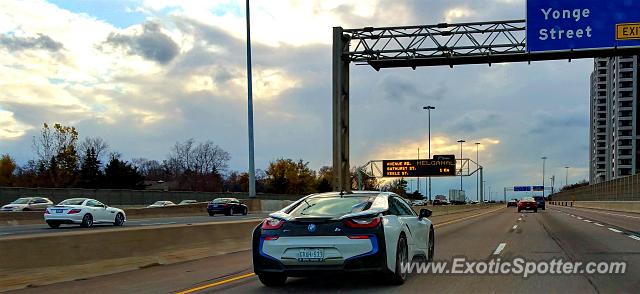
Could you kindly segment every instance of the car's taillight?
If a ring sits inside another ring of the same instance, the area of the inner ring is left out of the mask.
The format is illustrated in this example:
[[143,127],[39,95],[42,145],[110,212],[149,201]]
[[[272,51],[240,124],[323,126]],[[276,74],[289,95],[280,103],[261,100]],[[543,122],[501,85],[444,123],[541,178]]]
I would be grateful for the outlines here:
[[264,239],[265,241],[276,240],[280,237],[278,236],[268,236],[264,237]]
[[371,237],[368,235],[349,235],[348,238],[351,239],[368,239]]
[[74,209],[70,210],[67,214],[76,214],[81,212],[81,209]]
[[281,228],[284,224],[284,220],[282,220],[274,218],[266,218],[263,222],[262,226],[261,228],[265,230],[272,230]]
[[344,223],[347,226],[351,228],[373,228],[377,226],[381,222],[381,218],[379,217],[374,217],[372,218],[357,218],[345,220]]
[[45,216],[46,214],[50,214],[49,210],[47,209],[46,208],[44,212]]

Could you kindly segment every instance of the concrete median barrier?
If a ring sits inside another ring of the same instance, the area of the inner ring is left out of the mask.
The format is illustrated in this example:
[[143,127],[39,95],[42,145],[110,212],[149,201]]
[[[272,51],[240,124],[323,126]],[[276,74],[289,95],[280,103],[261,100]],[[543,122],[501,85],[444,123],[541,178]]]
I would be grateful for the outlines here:
[[200,258],[249,249],[252,230],[261,220],[242,221],[138,228],[124,228],[120,230],[65,232],[44,235],[11,237],[0,239],[0,251],[3,257],[0,263],[0,290],[5,290],[21,288],[31,285],[48,284],[65,280],[83,278],[144,267]]
[[553,205],[572,207],[586,208],[606,210],[623,212],[640,213],[640,201],[554,201],[550,203]]

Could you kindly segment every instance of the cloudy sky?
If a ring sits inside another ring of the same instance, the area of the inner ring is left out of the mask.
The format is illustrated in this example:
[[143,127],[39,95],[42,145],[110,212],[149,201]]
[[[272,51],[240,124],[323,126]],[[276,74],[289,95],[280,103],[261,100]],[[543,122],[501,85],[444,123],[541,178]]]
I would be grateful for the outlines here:
[[[150,0],[24,1],[4,0],[0,4],[0,153],[9,153],[22,163],[33,157],[31,143],[43,122],[56,122],[76,126],[82,136],[100,136],[127,158],[164,159],[173,143],[187,139],[211,140],[231,153],[231,170],[246,170],[247,158],[244,0],[185,1],[179,0]],[[570,182],[585,179],[588,173],[589,79],[593,60],[515,64],[405,69],[388,69],[377,72],[366,66],[351,66],[351,165],[363,164],[372,159],[400,159],[417,157],[417,149],[427,150],[427,117],[421,106],[432,105],[438,107],[432,114],[432,152],[442,154],[459,153],[458,138],[468,141],[463,153],[475,155],[474,142],[482,142],[479,159],[485,167],[487,184],[500,193],[505,186],[541,184],[541,156],[547,156],[547,175],[557,175],[556,185],[564,180],[564,166],[571,166]],[[256,157],[257,168],[263,168],[275,158],[303,158],[315,168],[331,164],[331,32],[334,25],[348,28],[511,19],[525,18],[524,0],[271,0],[252,3]],[[458,179],[436,179],[433,194],[442,193],[459,185]],[[475,195],[475,178],[464,179],[468,195]]]

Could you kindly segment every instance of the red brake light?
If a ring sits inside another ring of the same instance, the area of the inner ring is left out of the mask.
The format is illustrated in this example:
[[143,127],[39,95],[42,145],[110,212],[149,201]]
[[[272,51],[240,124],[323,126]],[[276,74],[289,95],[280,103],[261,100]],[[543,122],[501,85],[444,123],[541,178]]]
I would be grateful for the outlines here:
[[81,209],[74,209],[70,210],[67,214],[76,214],[82,211],[81,210]]
[[371,238],[367,235],[349,235],[348,238],[351,239],[368,239]]
[[265,230],[272,230],[281,228],[284,224],[284,220],[282,220],[274,218],[266,218],[263,222],[262,226],[261,228]]
[[380,217],[374,217],[372,218],[367,218],[351,219],[344,221],[345,225],[351,228],[372,228],[376,227],[380,223],[381,219]]
[[268,236],[264,237],[264,239],[265,241],[276,240],[280,237],[278,236]]

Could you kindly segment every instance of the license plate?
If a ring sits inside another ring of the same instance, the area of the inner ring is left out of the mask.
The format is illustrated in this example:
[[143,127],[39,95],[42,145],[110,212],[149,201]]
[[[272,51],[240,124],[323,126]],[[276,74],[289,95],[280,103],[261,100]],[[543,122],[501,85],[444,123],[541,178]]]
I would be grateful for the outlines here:
[[55,212],[58,213],[63,213],[63,209],[56,209]]
[[303,248],[299,250],[298,255],[298,261],[323,261],[324,259],[324,250],[320,248]]

